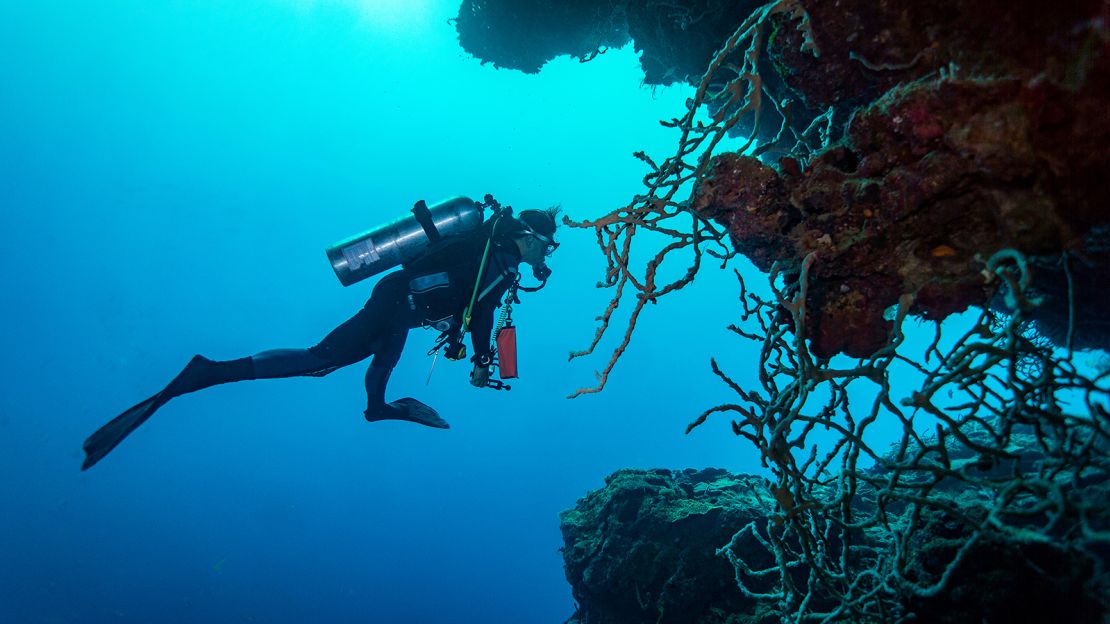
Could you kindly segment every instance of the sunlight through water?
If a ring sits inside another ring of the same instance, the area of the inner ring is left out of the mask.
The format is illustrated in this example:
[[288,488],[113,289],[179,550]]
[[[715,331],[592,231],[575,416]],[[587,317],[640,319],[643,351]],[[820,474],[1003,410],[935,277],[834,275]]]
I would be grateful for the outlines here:
[[383,34],[411,35],[412,31],[425,25],[432,13],[433,0],[280,0],[281,2],[293,4],[298,11],[306,14],[325,9],[336,9],[349,10],[357,14],[361,25],[369,27]]

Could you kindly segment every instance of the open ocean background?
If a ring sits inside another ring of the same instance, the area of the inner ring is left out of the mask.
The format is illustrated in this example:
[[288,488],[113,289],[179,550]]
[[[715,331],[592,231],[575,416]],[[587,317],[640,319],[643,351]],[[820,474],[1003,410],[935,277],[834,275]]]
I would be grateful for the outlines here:
[[[37,1],[0,3],[0,316],[0,623],[373,622],[436,623],[561,622],[575,610],[562,570],[558,514],[620,467],[722,467],[741,473],[761,470],[752,449],[719,417],[685,437],[682,430],[704,409],[735,398],[708,370],[712,355],[742,383],[753,384],[755,349],[725,329],[738,315],[736,277],[709,264],[694,284],[649,309],[605,392],[568,401],[564,396],[594,381],[625,325],[622,316],[596,356],[567,363],[567,352],[588,346],[610,292],[594,288],[605,268],[591,231],[561,229],[549,287],[516,307],[522,377],[507,394],[468,386],[469,365],[440,362],[426,387],[433,332],[413,331],[386,397],[416,396],[438,409],[454,428],[442,432],[403,422],[364,422],[363,363],[326,376],[229,384],[173,401],[94,469],[80,473],[81,441],[102,423],[165,385],[195,352],[226,360],[273,348],[310,346],[363,305],[376,279],[342,289],[323,254],[324,246],[405,213],[417,199],[492,195],[519,210],[560,204],[574,220],[598,216],[631,200],[648,169],[631,154],[642,149],[660,161],[674,153],[677,135],[657,122],[681,115],[691,87],[646,88],[631,45],[583,64],[562,57],[532,76],[483,66],[460,49],[451,23],[459,3],[442,0],[105,0],[94,2]],[[739,261],[754,286],[766,279]]]

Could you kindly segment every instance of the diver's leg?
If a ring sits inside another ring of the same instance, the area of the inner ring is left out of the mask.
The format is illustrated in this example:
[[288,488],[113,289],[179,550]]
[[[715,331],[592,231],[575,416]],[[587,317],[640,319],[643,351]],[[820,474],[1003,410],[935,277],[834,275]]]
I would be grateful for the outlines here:
[[348,359],[335,359],[322,357],[310,349],[283,349],[269,350],[247,357],[226,361],[215,361],[197,354],[165,389],[162,394],[166,400],[220,384],[247,380],[281,378],[306,375],[322,376],[366,357],[369,351],[359,357],[348,347],[342,355]]
[[371,363],[366,372],[365,383],[368,405],[364,415],[367,421],[372,422],[384,420],[404,420],[436,428],[450,428],[449,424],[432,409],[416,400],[406,398],[393,403],[386,403],[384,399],[386,386],[393,369],[397,363],[403,349],[408,329],[401,318],[378,347]]
[[201,355],[195,355],[184,368],[166,387],[161,393],[166,400],[216,385],[255,378],[255,373],[252,358],[248,357],[225,361],[213,361]]
[[396,419],[401,415],[400,410],[387,404],[384,399],[386,386],[393,370],[398,362],[407,338],[408,329],[400,319],[396,319],[392,325],[374,345],[374,356],[366,372],[365,383],[367,398],[367,408],[364,413],[367,420],[371,422],[386,419]]
[[353,316],[335,328],[316,345],[307,349],[280,349],[265,351],[249,357],[226,361],[215,361],[197,354],[163,391],[162,395],[165,400],[216,385],[236,381],[309,375],[322,376],[342,367],[361,361],[379,350],[376,346],[386,337],[388,357],[399,357],[404,341],[404,332],[400,336],[398,345],[396,336],[389,338],[389,332],[395,327],[399,307],[407,291],[402,272],[384,277],[375,288],[367,303]]
[[[338,368],[358,362],[377,352],[377,346],[392,327],[397,314],[397,310],[407,292],[407,284],[403,279],[403,274],[399,272],[385,276],[375,287],[371,296],[362,309],[349,319],[331,331],[318,343],[307,350],[320,362],[326,362],[326,367]],[[290,368],[275,366],[276,371],[290,370],[311,360],[303,355],[295,357],[273,357],[274,362],[290,361]],[[316,374],[310,371],[295,374]]]
[[162,393],[165,400],[219,384],[245,380],[280,378],[307,375],[321,376],[369,357],[374,350],[374,342],[391,320],[395,302],[394,297],[386,296],[375,288],[375,293],[357,313],[334,329],[316,345],[307,349],[280,349],[265,351],[252,356],[228,361],[214,361],[199,355],[195,356]]
[[384,402],[385,389],[394,367],[382,365],[372,361],[366,372],[364,381],[367,395],[367,407],[364,413],[367,420],[372,422],[378,420],[393,418],[397,415],[390,412],[398,411]]
[[385,388],[393,368],[374,361],[368,368],[365,379],[368,403],[364,416],[367,421],[374,422],[385,420],[403,420],[413,422],[431,427],[447,429],[451,426],[432,408],[414,399],[406,398],[390,403],[385,403],[384,398]]
[[214,361],[200,355],[194,356],[181,372],[161,391],[124,412],[103,426],[84,442],[86,457],[82,469],[87,469],[100,460],[172,398],[220,384],[245,380],[310,375],[322,375],[370,356],[374,351],[374,343],[390,325],[406,292],[402,273],[398,272],[381,280],[362,310],[327,335],[320,343],[309,349],[282,349],[263,352],[254,356],[225,361]]
[[320,356],[312,349],[276,349],[258,353],[251,357],[255,375],[254,379],[269,379],[302,376],[323,376],[362,358],[341,361],[334,359]]

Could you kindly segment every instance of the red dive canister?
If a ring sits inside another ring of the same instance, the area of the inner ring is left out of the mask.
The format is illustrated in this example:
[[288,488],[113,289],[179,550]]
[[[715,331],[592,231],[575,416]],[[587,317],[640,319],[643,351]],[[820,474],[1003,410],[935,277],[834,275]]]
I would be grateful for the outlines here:
[[516,330],[515,326],[508,326],[501,329],[498,333],[496,339],[498,355],[498,367],[501,379],[508,379],[517,378],[517,365]]

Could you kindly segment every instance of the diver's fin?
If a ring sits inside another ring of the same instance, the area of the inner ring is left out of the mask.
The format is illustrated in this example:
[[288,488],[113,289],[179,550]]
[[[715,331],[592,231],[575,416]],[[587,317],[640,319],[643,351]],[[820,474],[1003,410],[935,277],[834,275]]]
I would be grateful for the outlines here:
[[435,409],[414,398],[406,397],[390,403],[389,406],[397,409],[401,413],[393,418],[422,424],[430,427],[446,429],[450,428],[449,423],[441,417]]
[[132,432],[147,420],[158,409],[168,401],[168,397],[163,397],[164,392],[159,393],[135,405],[104,425],[86,439],[83,445],[86,456],[81,468],[83,472],[94,465],[104,457]]

